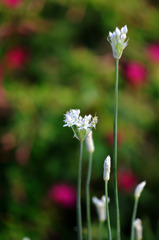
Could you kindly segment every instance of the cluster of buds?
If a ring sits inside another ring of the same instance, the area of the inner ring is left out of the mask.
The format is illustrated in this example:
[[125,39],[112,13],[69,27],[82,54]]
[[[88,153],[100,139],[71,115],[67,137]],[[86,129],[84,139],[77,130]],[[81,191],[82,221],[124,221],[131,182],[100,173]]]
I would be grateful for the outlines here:
[[146,182],[144,181],[139,184],[137,186],[134,193],[135,198],[138,199],[140,197],[141,193],[143,190],[146,184]]
[[128,39],[126,42],[126,35],[128,31],[126,24],[125,26],[121,28],[121,29],[120,31],[118,27],[117,26],[114,32],[109,32],[109,35],[107,39],[111,45],[113,53],[113,57],[116,59],[120,59],[121,55],[122,55],[123,51],[126,47],[128,43]]
[[[104,195],[100,198],[102,199],[98,199],[97,197],[93,197],[92,200],[92,201],[96,207],[98,215],[99,221],[102,222],[106,220],[106,199]],[[108,200],[109,202],[109,199]]]
[[85,139],[92,129],[92,128],[96,128],[96,125],[98,121],[98,117],[97,116],[93,117],[90,114],[83,117],[80,116],[80,111],[79,109],[75,110],[76,109],[71,109],[70,111],[65,114],[65,118],[64,120],[65,124],[62,126],[67,127],[65,126],[71,127],[74,133],[74,135],[78,140],[82,141],[86,140]]

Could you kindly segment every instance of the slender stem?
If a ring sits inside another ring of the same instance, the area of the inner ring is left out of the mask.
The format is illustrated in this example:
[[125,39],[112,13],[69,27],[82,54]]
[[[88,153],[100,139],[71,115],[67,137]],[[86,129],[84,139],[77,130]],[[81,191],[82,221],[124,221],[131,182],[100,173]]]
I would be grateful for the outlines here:
[[102,233],[103,225],[104,221],[99,221],[99,225],[98,236],[98,240],[102,240]]
[[88,233],[87,237],[88,235],[88,240],[91,240],[92,239],[91,228],[91,220],[90,205],[90,181],[91,177],[92,163],[92,152],[90,152],[89,155],[88,171],[87,174],[86,189],[86,202],[87,218],[87,223]]
[[119,207],[118,194],[117,177],[117,128],[118,110],[118,70],[119,60],[116,60],[115,65],[115,97],[114,112],[114,116],[113,133],[113,155],[114,173],[114,178],[115,190],[115,194],[116,212],[116,224],[117,228],[116,230],[117,240],[119,240],[121,239],[120,234],[120,218]]
[[83,145],[83,141],[80,141],[80,151],[79,164],[78,175],[77,190],[77,219],[78,231],[77,229],[78,233],[78,240],[82,240],[82,220],[81,205],[81,181],[82,165],[82,161]]
[[135,238],[134,233],[134,222],[136,217],[138,202],[138,198],[135,198],[134,206],[132,218],[131,231],[131,240],[135,240],[135,239],[134,236]]
[[108,231],[108,240],[112,240],[111,230],[110,221],[109,213],[108,198],[108,181],[105,181],[105,190],[106,204],[106,215],[107,219]]

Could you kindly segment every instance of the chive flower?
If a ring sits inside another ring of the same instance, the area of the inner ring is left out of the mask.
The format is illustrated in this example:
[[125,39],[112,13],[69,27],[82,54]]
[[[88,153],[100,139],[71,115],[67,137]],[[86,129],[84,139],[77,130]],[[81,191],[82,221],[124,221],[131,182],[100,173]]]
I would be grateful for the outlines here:
[[121,29],[120,31],[118,27],[117,26],[114,32],[109,32],[109,35],[107,39],[108,41],[111,45],[113,53],[113,57],[118,60],[120,59],[124,49],[125,49],[128,44],[128,40],[126,41],[127,36],[126,35],[128,31],[128,29],[126,25],[125,26],[121,28]]
[[91,114],[87,115],[83,116],[85,117],[80,116],[80,110],[78,109],[72,109],[65,114],[64,113],[65,118],[64,119],[65,124],[62,126],[67,127],[71,127],[74,133],[74,135],[78,140],[82,141],[86,140],[85,139],[88,135],[92,129],[92,128],[96,128],[96,125],[98,121],[98,117],[97,116],[93,117],[92,116]]

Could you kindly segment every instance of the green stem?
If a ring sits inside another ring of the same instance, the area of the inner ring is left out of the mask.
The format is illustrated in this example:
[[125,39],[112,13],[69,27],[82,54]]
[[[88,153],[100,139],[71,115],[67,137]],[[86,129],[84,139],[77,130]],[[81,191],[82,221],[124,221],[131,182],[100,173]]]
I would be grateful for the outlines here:
[[118,194],[117,177],[117,129],[118,111],[118,72],[119,60],[116,60],[115,65],[115,99],[114,112],[114,116],[113,133],[113,155],[114,173],[115,195],[116,213],[116,221],[117,231],[116,229],[117,240],[119,240],[121,239],[120,234],[120,218],[119,207]]
[[134,231],[134,223],[136,216],[138,204],[138,198],[135,198],[134,206],[132,218],[131,229],[131,240],[135,240]]
[[105,181],[105,190],[106,204],[106,215],[107,219],[108,231],[108,240],[112,240],[111,230],[110,221],[109,213],[108,198],[108,181]]
[[79,164],[78,175],[77,190],[77,222],[78,230],[77,228],[78,234],[78,240],[82,240],[82,220],[81,205],[81,181],[82,165],[82,161],[83,145],[83,141],[80,141],[80,151]]
[[98,236],[98,240],[102,240],[102,233],[103,225],[104,221],[100,221],[99,224]]
[[87,174],[86,189],[86,204],[87,216],[87,220],[88,236],[88,240],[91,240],[92,239],[91,228],[91,220],[90,205],[90,181],[91,177],[92,163],[92,152],[90,152],[89,155],[88,171]]

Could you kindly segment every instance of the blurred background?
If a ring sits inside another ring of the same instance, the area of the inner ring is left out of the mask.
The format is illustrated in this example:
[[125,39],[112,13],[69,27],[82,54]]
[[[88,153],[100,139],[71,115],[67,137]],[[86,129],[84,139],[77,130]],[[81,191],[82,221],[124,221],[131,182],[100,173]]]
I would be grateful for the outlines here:
[[[18,240],[26,236],[33,240],[76,240],[76,187],[79,151],[79,143],[73,136],[73,132],[68,128],[63,128],[63,114],[71,108],[81,109],[82,117],[86,114],[98,115],[99,122],[94,133],[95,151],[93,157],[93,164],[91,186],[91,195],[99,198],[104,194],[103,169],[103,161],[109,153],[112,157],[112,138],[114,103],[114,85],[115,67],[110,45],[107,41],[108,31],[114,31],[116,26],[120,28],[127,24],[128,30],[129,43],[123,54],[120,63],[119,96],[118,145],[118,172],[119,194],[123,240],[129,239],[131,218],[134,200],[133,195],[136,184],[144,180],[148,182],[140,199],[137,217],[143,219],[144,235],[145,240],[154,240],[159,239],[159,161],[159,36],[159,2],[155,0],[113,1],[101,0],[0,0],[0,7],[0,240]],[[85,185],[87,170],[88,153],[84,149],[82,187],[82,199],[84,235],[86,232],[85,209]],[[113,234],[115,229],[115,223],[113,179],[109,185],[111,223],[113,227]],[[97,239],[98,227],[98,221],[95,207],[92,205],[93,239]]]

